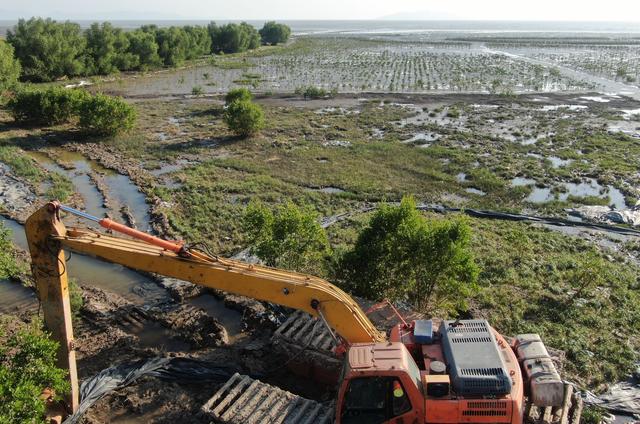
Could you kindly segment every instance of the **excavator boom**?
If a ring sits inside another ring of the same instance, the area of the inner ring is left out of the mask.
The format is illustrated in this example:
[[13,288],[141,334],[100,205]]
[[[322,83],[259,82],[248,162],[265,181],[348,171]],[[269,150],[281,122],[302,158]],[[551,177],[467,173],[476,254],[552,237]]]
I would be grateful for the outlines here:
[[137,270],[155,273],[192,282],[202,286],[273,303],[307,312],[322,319],[348,344],[378,342],[385,341],[385,336],[378,331],[360,308],[348,294],[325,280],[312,276],[226,259],[217,258],[196,250],[172,251],[145,241],[122,238],[86,230],[66,229],[60,218],[61,205],[52,201],[30,216],[26,223],[26,232],[32,259],[33,273],[43,306],[46,324],[57,340],[62,341],[59,356],[60,365],[70,370],[72,383],[76,380],[67,279],[63,248],[79,253],[93,256]]
[[353,299],[342,290],[322,279],[307,275],[284,271],[228,259],[216,258],[198,252],[186,257],[140,241],[121,238],[88,231],[81,231],[70,229],[66,234],[52,237],[65,247],[73,251],[94,256],[135,269],[188,281],[202,286],[302,310],[316,316],[322,314],[330,326],[349,344],[355,343],[384,341],[383,337],[376,329]]

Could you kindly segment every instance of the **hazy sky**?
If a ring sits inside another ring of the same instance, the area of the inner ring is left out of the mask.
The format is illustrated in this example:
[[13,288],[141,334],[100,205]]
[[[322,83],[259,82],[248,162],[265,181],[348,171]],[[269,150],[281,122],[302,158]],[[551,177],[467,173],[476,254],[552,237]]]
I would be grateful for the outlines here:
[[4,0],[0,0],[0,19],[14,19],[18,17],[49,16],[56,18],[85,19],[142,19],[146,17],[152,19],[373,19],[392,16],[401,19],[466,19],[489,20],[587,20],[614,21],[640,21],[640,0],[208,0]]

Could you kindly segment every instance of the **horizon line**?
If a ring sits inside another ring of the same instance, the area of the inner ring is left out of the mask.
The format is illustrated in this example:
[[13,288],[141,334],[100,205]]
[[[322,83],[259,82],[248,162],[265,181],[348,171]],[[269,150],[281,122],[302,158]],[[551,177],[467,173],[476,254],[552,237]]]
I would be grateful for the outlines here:
[[492,19],[448,18],[444,19],[440,18],[426,19],[401,19],[380,17],[376,18],[345,18],[323,19],[297,18],[224,18],[220,17],[216,18],[201,18],[181,17],[171,18],[167,17],[157,18],[134,18],[102,17],[98,16],[92,17],[64,17],[37,15],[33,15],[14,18],[0,19],[0,22],[7,21],[15,21],[20,19],[41,18],[45,18],[71,20],[89,20],[96,19],[126,21],[234,21],[299,21],[318,22],[322,21],[337,22],[359,21],[366,22],[376,21],[391,22],[431,22],[435,21],[450,22],[529,22],[533,23],[544,22],[585,23],[636,23],[640,24],[640,20],[590,20],[542,19],[510,19],[500,18]]

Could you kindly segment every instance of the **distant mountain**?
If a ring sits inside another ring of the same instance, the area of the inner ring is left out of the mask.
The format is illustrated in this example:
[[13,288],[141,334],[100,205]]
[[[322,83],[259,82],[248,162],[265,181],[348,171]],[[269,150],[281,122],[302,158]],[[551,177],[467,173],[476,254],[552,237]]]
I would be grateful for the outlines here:
[[466,19],[458,14],[445,11],[433,11],[421,10],[423,11],[406,12],[402,12],[384,16],[377,19],[384,20],[398,20],[419,21],[426,20],[424,21],[435,20],[457,20]]

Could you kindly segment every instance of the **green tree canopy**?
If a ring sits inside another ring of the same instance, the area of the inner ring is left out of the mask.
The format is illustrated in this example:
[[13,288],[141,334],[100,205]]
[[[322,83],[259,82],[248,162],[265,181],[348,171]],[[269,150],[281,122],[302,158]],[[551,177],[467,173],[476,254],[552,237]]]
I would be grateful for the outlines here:
[[317,214],[309,208],[300,208],[290,202],[276,208],[268,207],[260,203],[252,203],[248,206],[243,219],[243,227],[251,245],[251,251],[269,266],[282,268],[315,274],[322,274],[322,265],[330,251],[329,245],[326,233],[319,223]]
[[18,61],[14,56],[14,50],[12,46],[0,39],[0,95],[6,90],[13,88],[16,84],[20,75],[21,69],[20,63]]
[[189,47],[189,38],[185,30],[179,27],[159,28],[156,33],[156,41],[158,45],[158,53],[165,66],[180,66],[187,57],[187,51]]
[[86,41],[78,24],[69,22],[59,23],[50,19],[32,18],[27,21],[21,18],[17,25],[7,35],[7,41],[14,47],[16,56],[20,62],[23,70],[23,78],[30,81],[42,82],[51,81],[64,76],[72,76],[81,75],[84,71],[84,58]]
[[244,22],[239,24],[231,23],[219,27],[212,21],[208,27],[209,32],[212,39],[212,48],[213,52],[235,53],[242,52],[259,47],[261,38],[257,30],[251,25]]
[[337,272],[343,286],[358,295],[375,299],[406,300],[418,309],[424,311],[445,313],[454,313],[467,307],[466,300],[476,289],[478,271],[470,250],[470,227],[463,218],[428,220],[417,211],[415,201],[409,197],[405,197],[399,206],[383,205],[376,211],[368,225],[360,233],[353,249],[345,254],[341,261]]
[[88,74],[111,74],[121,70],[133,69],[137,64],[137,60],[135,56],[128,51],[130,42],[126,34],[119,28],[114,28],[110,23],[106,22],[101,24],[97,23],[93,23],[85,32],[85,36],[87,40],[87,45],[86,49],[87,59],[86,70]]
[[187,50],[186,59],[196,59],[211,52],[211,38],[207,29],[207,28],[199,26],[185,26],[184,28],[187,38]]
[[152,68],[158,67],[162,65],[162,61],[158,53],[158,45],[155,38],[155,33],[142,30],[137,30],[126,33],[129,43],[129,53],[136,59],[132,63],[130,69],[146,70]]
[[291,34],[291,30],[289,26],[282,24],[277,23],[274,21],[269,21],[264,24],[263,28],[259,31],[263,44],[274,45],[287,42]]
[[223,117],[224,121],[233,132],[240,136],[245,137],[257,133],[263,128],[265,123],[264,118],[264,114],[261,107],[257,104],[244,100],[237,100],[234,101],[226,107]]

